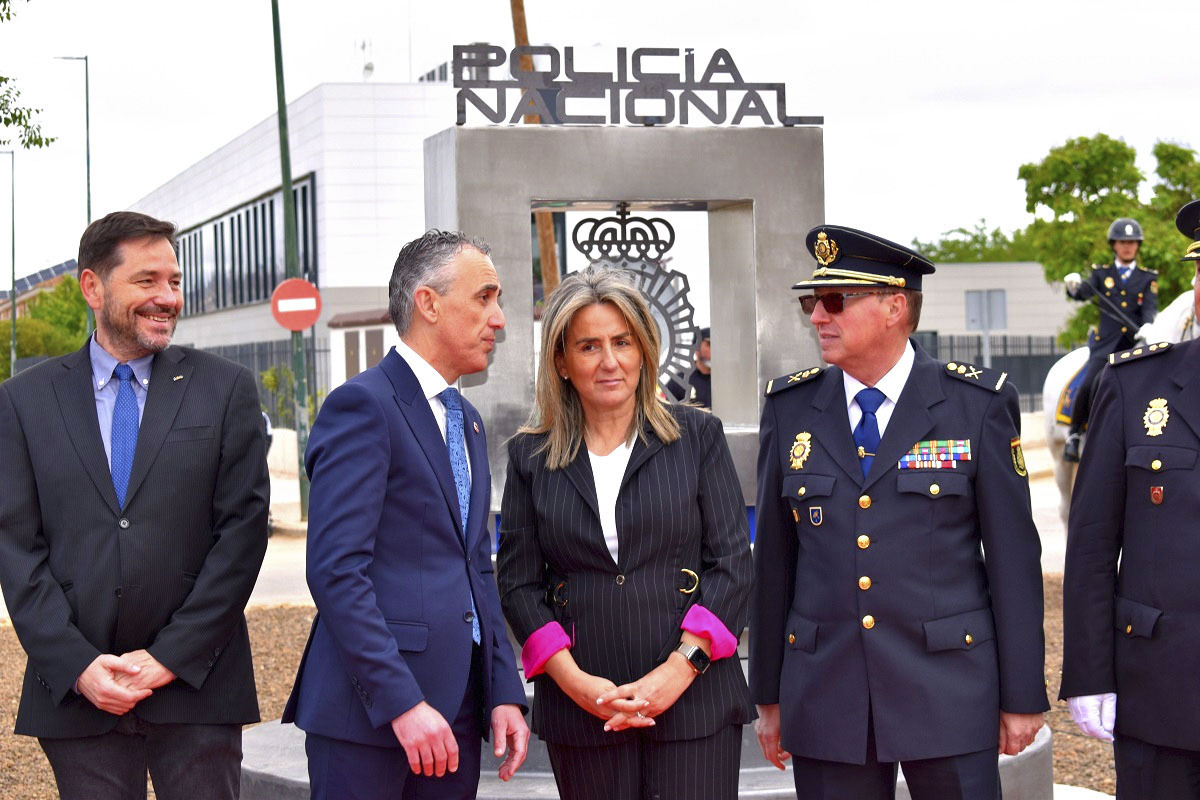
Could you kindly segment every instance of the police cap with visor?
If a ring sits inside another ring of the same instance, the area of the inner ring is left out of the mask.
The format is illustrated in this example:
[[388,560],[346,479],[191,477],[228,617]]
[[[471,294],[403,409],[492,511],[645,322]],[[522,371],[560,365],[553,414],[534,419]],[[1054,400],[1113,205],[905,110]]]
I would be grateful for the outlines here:
[[934,264],[918,252],[873,234],[847,227],[831,225],[819,225],[808,232],[805,242],[807,251],[813,255],[818,265],[810,278],[793,285],[792,289],[813,289],[821,287],[880,287],[921,291],[922,276],[935,272]]

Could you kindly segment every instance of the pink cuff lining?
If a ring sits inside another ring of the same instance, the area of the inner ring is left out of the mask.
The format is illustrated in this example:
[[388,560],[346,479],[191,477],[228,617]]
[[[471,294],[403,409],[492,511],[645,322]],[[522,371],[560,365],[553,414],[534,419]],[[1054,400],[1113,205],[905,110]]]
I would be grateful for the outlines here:
[[559,651],[570,646],[570,640],[560,623],[556,621],[548,622],[530,635],[522,648],[521,655],[522,665],[526,679],[532,678],[542,673],[545,662]]
[[711,643],[711,659],[715,661],[733,655],[737,650],[738,640],[721,621],[717,616],[699,604],[695,604],[690,607],[681,624],[681,629],[695,635],[709,639]]

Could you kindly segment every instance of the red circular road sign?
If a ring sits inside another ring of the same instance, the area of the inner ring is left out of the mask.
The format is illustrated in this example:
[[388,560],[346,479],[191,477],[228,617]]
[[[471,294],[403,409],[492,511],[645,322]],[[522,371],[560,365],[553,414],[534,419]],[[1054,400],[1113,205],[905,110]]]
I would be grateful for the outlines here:
[[315,324],[320,314],[322,306],[319,290],[311,282],[298,278],[291,278],[279,283],[271,297],[271,310],[275,319],[283,328],[296,332],[302,331]]

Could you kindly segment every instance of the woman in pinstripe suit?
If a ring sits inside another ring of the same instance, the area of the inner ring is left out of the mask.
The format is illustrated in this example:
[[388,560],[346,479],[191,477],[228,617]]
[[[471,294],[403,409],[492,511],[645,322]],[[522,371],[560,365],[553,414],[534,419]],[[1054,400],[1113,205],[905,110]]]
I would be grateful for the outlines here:
[[593,268],[568,276],[547,301],[535,409],[528,424],[509,442],[509,464],[503,501],[498,576],[505,616],[523,644],[522,661],[527,679],[536,681],[532,727],[546,743],[563,800],[700,800],[736,798],[743,724],[754,717],[736,648],[746,621],[751,564],[744,500],[719,419],[698,409],[661,403],[656,396],[657,327],[644,299],[622,270]]

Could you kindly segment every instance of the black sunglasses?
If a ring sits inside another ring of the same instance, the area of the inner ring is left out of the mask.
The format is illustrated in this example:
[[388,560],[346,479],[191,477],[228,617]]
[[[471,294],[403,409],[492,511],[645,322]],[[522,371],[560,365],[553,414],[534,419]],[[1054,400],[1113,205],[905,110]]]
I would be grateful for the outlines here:
[[845,307],[845,301],[850,298],[871,295],[884,294],[878,291],[846,292],[829,292],[819,296],[812,294],[800,296],[798,299],[805,314],[812,314],[819,300],[822,304],[826,312],[834,315],[842,313]]

